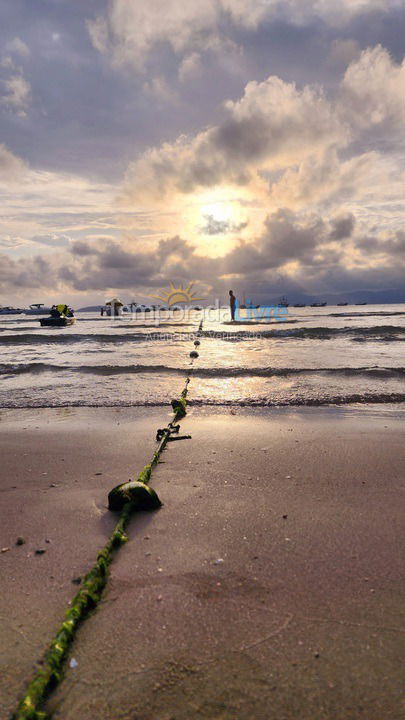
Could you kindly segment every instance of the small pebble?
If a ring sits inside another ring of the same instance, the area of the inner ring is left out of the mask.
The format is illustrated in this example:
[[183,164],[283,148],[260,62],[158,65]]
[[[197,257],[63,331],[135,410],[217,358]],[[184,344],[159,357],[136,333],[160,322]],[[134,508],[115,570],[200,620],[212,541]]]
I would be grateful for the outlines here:
[[320,653],[319,652],[315,652],[314,655],[315,658],[319,658],[320,657]]
[[0,552],[3,553],[8,552],[6,551],[10,551],[11,548],[9,547],[3,547]]
[[76,585],[80,585],[82,580],[83,579],[79,576],[72,579],[72,583]]
[[52,488],[53,487],[57,487],[57,484],[53,483],[52,483],[48,486]]
[[212,563],[215,565],[216,565],[220,564],[224,562],[224,559],[223,558],[219,558]]
[[44,549],[36,549],[35,552],[36,555],[41,555],[45,553],[47,551]]
[[25,544],[25,539],[22,537],[17,537],[16,541],[16,545],[19,546]]
[[78,665],[78,663],[76,659],[75,658],[71,658],[70,663],[69,661],[69,666],[72,668],[76,668]]
[[288,517],[287,513],[286,515],[285,513],[282,517],[284,518],[282,519],[287,519]]
[[96,471],[95,476],[100,476],[104,473],[100,472],[97,472]]

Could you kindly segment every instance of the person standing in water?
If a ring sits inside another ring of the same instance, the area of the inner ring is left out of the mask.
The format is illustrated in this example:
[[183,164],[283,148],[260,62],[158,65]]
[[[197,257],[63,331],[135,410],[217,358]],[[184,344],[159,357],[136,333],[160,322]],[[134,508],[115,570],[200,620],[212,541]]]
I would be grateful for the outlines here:
[[231,319],[233,322],[235,319],[235,314],[236,298],[231,289],[229,292],[230,299],[230,303]]

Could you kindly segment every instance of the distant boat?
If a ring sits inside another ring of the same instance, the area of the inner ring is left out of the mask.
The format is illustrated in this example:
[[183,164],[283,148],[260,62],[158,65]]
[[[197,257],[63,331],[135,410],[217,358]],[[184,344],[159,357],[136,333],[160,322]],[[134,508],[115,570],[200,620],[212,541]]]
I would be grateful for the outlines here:
[[24,310],[20,309],[14,308],[10,306],[0,306],[0,314],[3,315],[13,315],[22,314]]
[[363,306],[369,304],[366,302],[357,302],[359,303],[355,303],[355,305],[359,306]]
[[282,296],[277,304],[277,307],[289,307],[289,303],[287,298],[286,296]]
[[296,305],[295,303],[293,307],[297,308],[301,308],[306,307],[306,304],[298,303]]
[[50,314],[51,310],[51,308],[50,307],[46,307],[44,304],[40,303],[34,303],[29,306],[29,308],[24,310],[23,312],[27,315],[46,315]]
[[348,304],[348,302],[341,302],[337,303],[337,306],[347,306]]
[[310,307],[325,307],[327,304],[327,302],[316,302],[311,304]]

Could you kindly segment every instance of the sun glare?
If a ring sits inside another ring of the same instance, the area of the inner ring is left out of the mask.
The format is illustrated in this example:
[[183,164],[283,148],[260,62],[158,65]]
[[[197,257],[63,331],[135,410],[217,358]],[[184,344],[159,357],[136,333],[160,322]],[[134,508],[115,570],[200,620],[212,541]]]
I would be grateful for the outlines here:
[[234,215],[234,209],[231,203],[224,201],[222,202],[215,202],[206,204],[201,206],[200,211],[202,218],[211,217],[218,222],[229,222],[233,219]]

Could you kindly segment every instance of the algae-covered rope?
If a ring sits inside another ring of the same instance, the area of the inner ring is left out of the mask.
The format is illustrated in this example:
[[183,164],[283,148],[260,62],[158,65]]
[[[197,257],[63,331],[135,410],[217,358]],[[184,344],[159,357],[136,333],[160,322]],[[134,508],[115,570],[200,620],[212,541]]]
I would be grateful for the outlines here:
[[[97,607],[108,578],[108,570],[115,553],[128,539],[125,531],[131,515],[137,510],[150,510],[158,508],[161,504],[156,492],[148,486],[152,473],[176,425],[186,414],[186,399],[194,360],[199,354],[192,350],[190,368],[182,391],[178,399],[171,400],[174,416],[164,430],[150,463],[141,470],[137,480],[117,486],[109,493],[109,509],[120,509],[120,516],[106,544],[98,554],[94,565],[85,577],[81,588],[73,599],[62,623],[55,634],[39,668],[28,686],[25,694],[10,720],[46,720],[46,713],[40,709],[50,692],[55,689],[62,679],[63,665],[79,625],[83,622],[91,610]],[[198,328],[197,337],[202,331],[202,320]],[[201,343],[197,339],[193,345],[197,346]]]

